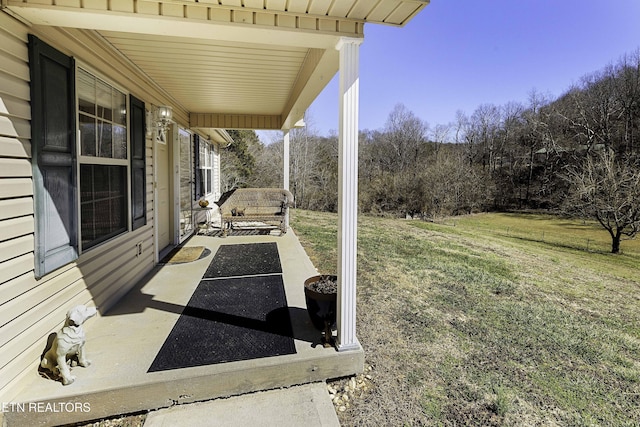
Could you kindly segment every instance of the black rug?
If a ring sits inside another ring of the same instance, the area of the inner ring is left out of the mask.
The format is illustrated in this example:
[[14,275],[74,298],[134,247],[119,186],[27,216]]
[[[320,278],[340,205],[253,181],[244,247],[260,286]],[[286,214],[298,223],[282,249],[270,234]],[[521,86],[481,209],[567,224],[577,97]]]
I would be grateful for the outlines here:
[[[160,350],[148,371],[152,372],[296,353],[289,312],[281,273],[241,277],[235,262],[228,262],[231,246],[222,246],[208,267],[222,278],[203,278]],[[267,256],[272,257],[274,248],[278,268],[281,272],[276,243],[272,244],[245,245],[242,254],[249,271],[259,271],[254,267],[259,264],[266,270],[274,270],[274,264],[263,259]]]
[[280,259],[276,242],[270,243],[245,244],[235,245],[224,245],[220,246],[206,272],[203,278],[214,278],[243,276],[260,275],[278,273],[282,273]]

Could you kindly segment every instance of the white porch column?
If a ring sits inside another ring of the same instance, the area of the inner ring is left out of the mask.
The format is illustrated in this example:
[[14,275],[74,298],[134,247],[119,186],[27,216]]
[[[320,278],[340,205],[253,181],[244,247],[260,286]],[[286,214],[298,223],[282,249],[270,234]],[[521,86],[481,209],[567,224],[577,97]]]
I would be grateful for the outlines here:
[[[283,131],[283,187],[285,190],[289,190],[290,184],[290,132],[288,129]],[[287,214],[284,225],[286,230],[290,229],[289,228],[289,215]]]
[[290,190],[289,186],[290,186],[289,178],[290,174],[290,130],[288,129],[283,131],[283,138],[284,142],[283,147],[283,189]]
[[342,38],[335,48],[340,51],[339,73],[339,166],[338,233],[338,258],[337,327],[338,331],[337,344],[338,351],[354,350],[360,347],[356,337],[356,286],[357,264],[357,225],[358,203],[358,128],[359,106],[359,47],[363,40],[355,38]]

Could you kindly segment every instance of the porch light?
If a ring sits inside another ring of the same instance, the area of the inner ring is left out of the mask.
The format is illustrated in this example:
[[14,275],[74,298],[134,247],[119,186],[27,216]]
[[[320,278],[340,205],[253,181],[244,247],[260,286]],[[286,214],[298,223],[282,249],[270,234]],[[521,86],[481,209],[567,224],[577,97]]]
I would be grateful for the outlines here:
[[165,132],[168,128],[172,120],[172,106],[158,106],[156,110],[156,125],[160,131]]
[[155,130],[160,135],[164,135],[172,122],[172,106],[152,106],[146,111],[147,125],[146,133],[149,138],[152,134]]

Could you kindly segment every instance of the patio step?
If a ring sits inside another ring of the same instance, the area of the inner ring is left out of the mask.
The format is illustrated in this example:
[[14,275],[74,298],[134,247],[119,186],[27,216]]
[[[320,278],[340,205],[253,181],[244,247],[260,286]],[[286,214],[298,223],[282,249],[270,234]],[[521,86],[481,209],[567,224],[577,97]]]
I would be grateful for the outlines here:
[[[298,386],[346,376],[361,372],[364,364],[364,353],[361,348],[353,351],[338,352],[325,349],[318,354],[299,354],[203,367],[171,371],[161,379],[120,387],[97,390],[81,394],[75,394],[72,387],[58,386],[65,395],[49,399],[43,398],[37,399],[38,408],[33,409],[27,405],[4,413],[4,421],[0,416],[0,425],[7,427],[44,427],[79,423],[117,415],[158,410],[164,408],[178,408],[184,405],[244,395],[269,390]],[[186,424],[191,425],[219,425],[215,424]],[[174,424],[156,424],[170,426]],[[287,408],[281,408],[285,413]],[[267,426],[271,424],[256,424]]]
[[149,413],[143,427],[190,427],[196,425],[201,425],[233,427],[244,427],[248,426],[259,427],[296,427],[300,426],[311,427],[335,427],[340,425],[333,405],[327,392],[326,383],[320,382],[283,389],[266,391],[223,399],[219,399],[207,402],[176,406]]

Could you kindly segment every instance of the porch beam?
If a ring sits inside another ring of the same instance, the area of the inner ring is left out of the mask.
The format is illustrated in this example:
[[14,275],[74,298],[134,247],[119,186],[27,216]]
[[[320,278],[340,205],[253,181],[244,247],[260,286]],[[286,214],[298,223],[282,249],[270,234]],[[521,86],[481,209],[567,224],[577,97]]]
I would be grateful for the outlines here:
[[290,129],[295,127],[297,121],[302,119],[307,108],[318,95],[329,79],[325,79],[330,75],[335,73],[337,60],[334,48],[330,49],[309,49],[302,65],[299,70],[296,80],[289,95],[289,100],[283,110],[283,124],[285,129]]
[[337,346],[339,351],[355,350],[360,348],[356,335],[356,289],[357,267],[357,226],[358,204],[358,136],[359,102],[359,49],[363,39],[355,38],[342,38],[335,48],[339,51],[339,160],[338,237],[338,291],[337,296],[338,314],[337,318],[338,338]]
[[189,114],[190,127],[195,128],[211,128],[234,129],[267,130],[280,130],[282,127],[282,117],[279,115],[263,115],[241,114],[209,113],[192,113]]
[[54,0],[3,0],[3,7],[33,24],[110,31],[130,32],[134,28],[136,33],[227,41],[260,43],[325,49],[334,47],[335,39],[326,36],[343,37],[363,37],[365,20],[325,16],[315,16],[304,13],[293,13],[284,11],[237,8],[202,2],[180,2],[172,0],[159,1],[113,0],[58,1]]

